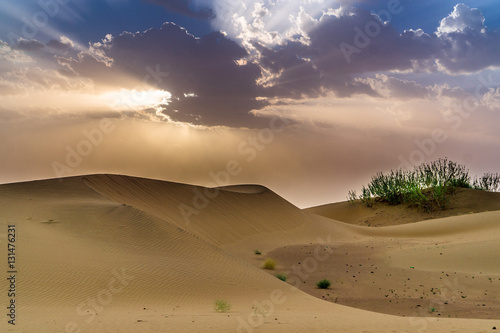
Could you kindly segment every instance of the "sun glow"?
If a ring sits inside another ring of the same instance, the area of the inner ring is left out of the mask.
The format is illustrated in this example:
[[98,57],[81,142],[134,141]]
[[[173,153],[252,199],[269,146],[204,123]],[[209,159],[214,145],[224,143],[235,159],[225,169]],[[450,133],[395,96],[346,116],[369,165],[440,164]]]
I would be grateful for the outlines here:
[[130,90],[126,89],[122,89],[118,91],[107,92],[101,95],[101,99],[107,105],[119,110],[143,110],[149,108],[155,108],[159,105],[169,105],[172,96],[170,92],[163,90],[153,90],[153,89],[142,91],[134,89]]

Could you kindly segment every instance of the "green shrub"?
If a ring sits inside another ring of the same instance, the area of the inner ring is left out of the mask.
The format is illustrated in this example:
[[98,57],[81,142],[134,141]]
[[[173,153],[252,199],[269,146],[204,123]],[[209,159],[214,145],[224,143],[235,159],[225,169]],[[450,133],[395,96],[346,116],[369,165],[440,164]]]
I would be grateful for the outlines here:
[[276,262],[272,259],[268,259],[264,261],[263,268],[266,269],[273,270],[275,268],[276,264]]
[[275,275],[277,278],[281,280],[286,282],[287,278],[288,277],[284,274],[279,273]]
[[226,312],[230,311],[231,307],[231,305],[224,300],[220,299],[219,299],[215,301],[214,307],[215,311],[220,312]]
[[315,285],[320,289],[328,289],[330,287],[331,283],[329,280],[325,279],[324,279],[320,281]]
[[[393,205],[404,204],[418,207],[428,212],[446,208],[448,201],[448,195],[455,193],[455,188],[459,187],[464,188],[473,188],[491,191],[500,191],[500,174],[487,173],[481,178],[476,178],[473,183],[467,169],[462,165],[447,159],[439,159],[429,163],[424,163],[416,167],[412,170],[405,171],[401,169],[397,170],[392,170],[387,174],[380,172],[376,173],[371,179],[368,185],[362,187],[362,193],[358,198],[368,207],[372,207],[375,201],[385,202]],[[348,201],[354,201],[355,191],[349,191],[348,196]]]
[[261,252],[258,250],[254,250],[254,254],[259,255],[261,255]]
[[406,178],[407,175],[401,170],[393,171],[392,169],[390,174],[386,175],[380,172],[373,176],[370,183],[368,185],[368,189],[371,194],[376,197],[382,198],[390,204],[398,204],[402,203],[404,196],[407,179]]

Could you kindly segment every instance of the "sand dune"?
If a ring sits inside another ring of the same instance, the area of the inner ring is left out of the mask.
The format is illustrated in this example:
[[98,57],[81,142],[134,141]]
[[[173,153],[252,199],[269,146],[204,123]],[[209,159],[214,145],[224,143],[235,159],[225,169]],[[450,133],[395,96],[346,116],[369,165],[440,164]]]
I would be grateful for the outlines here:
[[[231,187],[227,189],[210,189],[194,186],[137,178],[107,175],[85,176],[85,182],[92,188],[115,201],[129,205],[159,217],[208,241],[218,245],[238,240],[253,234],[283,230],[287,230],[301,225],[306,222],[300,210],[271,191],[262,187],[248,186],[242,191],[242,187]],[[241,189],[237,191],[231,190],[237,188]]]
[[[345,290],[362,303],[364,298],[378,310],[388,306],[373,299],[378,288],[391,286],[391,279],[383,275],[409,269],[405,258],[412,258],[414,278],[428,286],[426,279],[439,277],[437,271],[446,263],[446,271],[456,269],[458,274],[469,274],[483,268],[484,279],[468,283],[470,300],[477,301],[475,291],[487,288],[492,296],[478,318],[496,318],[497,309],[493,303],[499,282],[492,282],[486,278],[499,277],[494,260],[499,229],[494,222],[500,217],[497,212],[485,213],[387,228],[366,228],[347,224],[302,211],[266,188],[258,186],[223,188],[216,191],[188,185],[121,176],[97,175],[91,176],[13,184],[0,186],[2,245],[6,240],[6,225],[15,223],[17,230],[18,267],[17,326],[7,325],[5,318],[0,324],[1,331],[14,332],[488,332],[500,324],[497,320],[441,318],[435,313],[411,312],[416,318],[408,318],[362,310],[335,304],[334,294],[338,299]],[[380,286],[368,279],[369,272],[360,273],[359,281],[364,281],[362,288],[342,277],[338,267],[367,260],[368,252],[377,263]],[[276,272],[291,270],[286,284],[259,267],[267,256],[278,260]],[[179,205],[195,207],[198,193],[217,193],[186,220]],[[331,290],[322,291],[312,288],[318,277],[329,277],[333,283]],[[228,313],[219,313],[213,309],[214,299],[224,299],[233,305]],[[475,262],[485,259],[480,267],[475,263],[465,264],[460,259],[464,252],[477,250]],[[7,304],[7,283],[1,283],[2,304]],[[455,259],[441,263],[437,250]],[[300,259],[303,271],[294,274],[293,267]],[[263,252],[259,257],[252,252],[255,248]],[[353,300],[349,305],[364,308]],[[6,248],[2,246],[2,264]],[[438,312],[446,317],[446,312],[440,308]],[[432,259],[423,261],[422,255]]]

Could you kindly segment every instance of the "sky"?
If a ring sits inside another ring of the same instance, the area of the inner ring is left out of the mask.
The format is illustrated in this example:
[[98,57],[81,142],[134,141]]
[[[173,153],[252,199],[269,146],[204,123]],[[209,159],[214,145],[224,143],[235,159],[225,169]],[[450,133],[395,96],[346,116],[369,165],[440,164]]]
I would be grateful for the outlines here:
[[344,200],[349,189],[360,189],[376,172],[413,166],[445,157],[465,165],[475,174],[500,171],[500,7],[497,0],[454,1],[370,0],[359,1],[343,0],[32,0],[20,1],[4,0],[0,4],[0,183],[5,183],[97,173],[114,173],[207,186],[234,184],[263,184],[301,208]]

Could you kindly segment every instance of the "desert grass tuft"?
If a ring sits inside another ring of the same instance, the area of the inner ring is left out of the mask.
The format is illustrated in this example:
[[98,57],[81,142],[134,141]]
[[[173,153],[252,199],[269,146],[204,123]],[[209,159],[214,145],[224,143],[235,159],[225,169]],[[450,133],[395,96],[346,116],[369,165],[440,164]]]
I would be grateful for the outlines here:
[[274,270],[274,269],[276,265],[276,264],[275,260],[271,259],[266,259],[263,265],[263,268],[266,269],[270,270]]
[[286,282],[287,278],[287,276],[286,275],[282,273],[279,273],[275,275],[277,278],[285,282]]
[[329,280],[325,279],[324,279],[320,281],[315,285],[320,289],[328,289],[330,287],[331,283]]
[[227,302],[225,300],[219,299],[217,300],[215,300],[214,307],[215,311],[220,312],[226,312],[230,311],[231,307],[231,305]]

